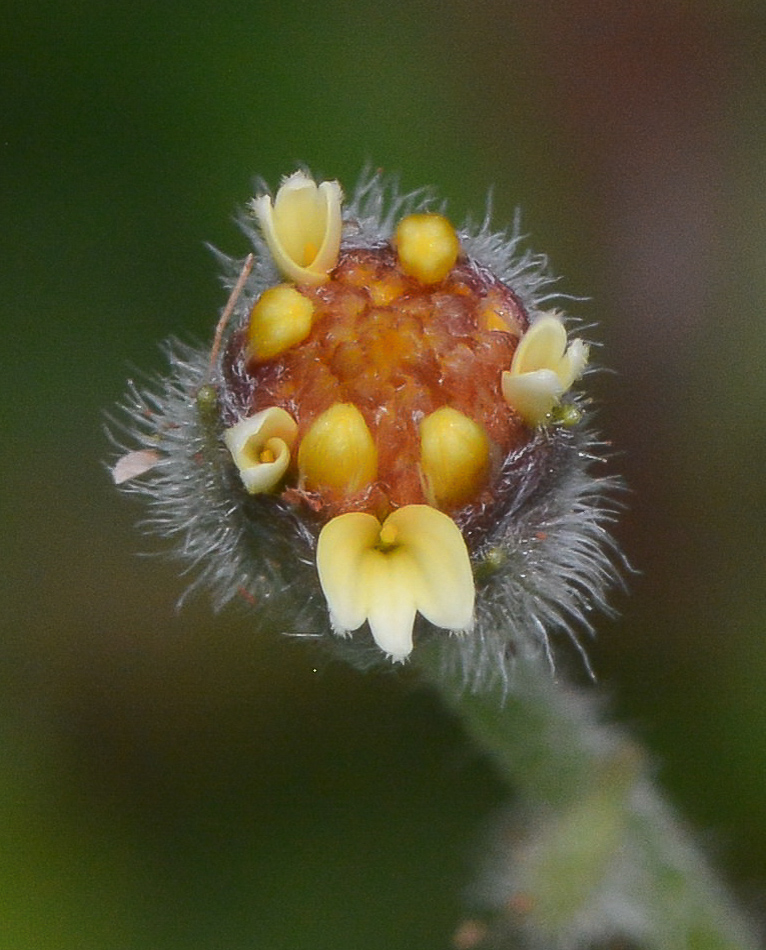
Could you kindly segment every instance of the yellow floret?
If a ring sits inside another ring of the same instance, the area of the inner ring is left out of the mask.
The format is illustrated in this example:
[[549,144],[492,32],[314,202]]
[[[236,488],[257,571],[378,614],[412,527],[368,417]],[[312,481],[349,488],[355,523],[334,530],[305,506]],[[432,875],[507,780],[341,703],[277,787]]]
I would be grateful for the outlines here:
[[460,530],[450,517],[426,505],[409,505],[395,510],[382,525],[373,515],[365,512],[348,512],[333,519],[325,525],[319,537],[316,557],[320,581],[330,612],[332,626],[340,635],[358,629],[366,620],[376,644],[396,662],[406,660],[413,648],[413,628],[417,612],[435,626],[457,632],[469,631],[473,623],[475,590],[469,554]]
[[268,195],[262,195],[253,201],[252,208],[259,221],[265,239],[276,264],[284,276],[297,282],[314,285],[326,282],[338,259],[342,230],[342,191],[337,181],[324,181],[318,185],[303,172],[299,171],[284,179],[273,201]]

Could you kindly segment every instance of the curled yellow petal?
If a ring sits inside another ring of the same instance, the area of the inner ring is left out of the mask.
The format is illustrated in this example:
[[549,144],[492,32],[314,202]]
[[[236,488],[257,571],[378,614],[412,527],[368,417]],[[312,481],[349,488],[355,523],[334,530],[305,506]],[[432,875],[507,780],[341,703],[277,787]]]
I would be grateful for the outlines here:
[[276,265],[287,278],[299,283],[319,284],[325,282],[338,259],[342,227],[341,203],[343,195],[338,181],[324,181],[318,185],[301,170],[283,180],[273,202],[270,196],[264,195],[254,199],[251,205]]
[[489,466],[489,440],[483,427],[467,416],[451,407],[444,406],[424,418],[420,425],[421,453],[421,469],[426,497],[430,504],[446,509],[459,507],[471,500],[486,479]]
[[463,537],[453,520],[429,505],[411,505],[395,510],[382,524],[372,515],[360,512],[347,513],[332,519],[320,533],[317,551],[317,568],[334,629],[342,635],[357,629],[367,620],[375,643],[396,662],[404,661],[413,648],[412,631],[417,611],[434,625],[453,631],[467,631],[473,623],[475,592],[469,556]]
[[552,313],[539,318],[524,334],[514,354],[510,370],[502,373],[501,386],[505,401],[520,414],[526,423],[533,426],[540,424],[584,370],[588,357],[588,347],[581,339],[575,339],[568,347],[566,330],[561,320]]
[[344,496],[361,490],[375,480],[377,472],[377,452],[372,436],[360,411],[351,403],[336,403],[316,418],[301,442],[298,452],[298,462],[300,477],[304,486],[310,490],[330,489]]
[[297,424],[283,408],[271,407],[242,420],[224,432],[224,441],[238,469],[243,483],[249,493],[254,494],[271,491],[281,481],[288,467],[290,459],[290,449],[296,438]]
[[406,216],[397,227],[394,242],[401,267],[404,272],[426,284],[436,283],[444,279],[455,265],[460,249],[459,240],[454,228],[446,218],[441,215],[433,213],[418,213]]
[[314,308],[312,301],[297,290],[293,285],[281,284],[264,291],[251,311],[248,329],[248,354],[258,360],[270,359],[303,341],[311,331]]

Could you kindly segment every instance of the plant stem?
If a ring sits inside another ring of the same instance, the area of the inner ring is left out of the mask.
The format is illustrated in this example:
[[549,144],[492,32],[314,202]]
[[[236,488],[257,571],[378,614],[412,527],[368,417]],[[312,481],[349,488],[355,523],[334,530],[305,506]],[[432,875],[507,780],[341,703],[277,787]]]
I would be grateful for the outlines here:
[[519,659],[509,689],[500,685],[484,693],[471,693],[446,669],[436,649],[428,646],[417,661],[423,674],[462,722],[467,732],[492,759],[516,792],[515,806],[489,849],[495,853],[476,893],[476,904],[484,919],[481,937],[463,945],[478,949],[508,947],[583,948],[620,940],[647,950],[758,950],[754,931],[654,784],[643,751],[621,731],[602,722],[593,701],[557,681],[543,659]]

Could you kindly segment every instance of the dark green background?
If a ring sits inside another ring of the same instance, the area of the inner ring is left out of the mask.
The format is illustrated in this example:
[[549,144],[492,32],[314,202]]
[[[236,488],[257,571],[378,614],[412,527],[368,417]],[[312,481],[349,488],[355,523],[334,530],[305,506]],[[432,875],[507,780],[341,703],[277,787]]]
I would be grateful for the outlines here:
[[499,226],[521,205],[534,248],[547,251],[566,291],[591,297],[572,310],[597,323],[598,359],[615,371],[593,383],[602,406],[598,419],[632,488],[619,536],[636,569],[617,621],[603,621],[590,655],[613,712],[654,750],[659,777],[701,833],[717,861],[757,909],[766,893],[766,662],[764,579],[766,364],[766,15],[759,4],[415,0],[409,3],[283,2],[25,2],[3,10],[0,130],[0,299],[2,307],[2,641],[0,651],[0,950],[342,950],[436,950],[447,944],[480,829],[504,792],[452,723],[406,674],[361,676],[259,626],[257,612],[234,609],[214,618],[204,597],[173,613],[184,584],[172,563],[135,557],[150,544],[133,529],[139,509],[113,490],[104,466],[103,411],[120,399],[131,368],[162,369],[158,342],[170,334],[206,340],[224,300],[207,241],[240,256],[246,247],[231,218],[250,195],[255,174],[275,183],[299,161],[350,186],[366,161],[401,174],[404,188],[435,185],[457,219],[482,213],[490,185]]

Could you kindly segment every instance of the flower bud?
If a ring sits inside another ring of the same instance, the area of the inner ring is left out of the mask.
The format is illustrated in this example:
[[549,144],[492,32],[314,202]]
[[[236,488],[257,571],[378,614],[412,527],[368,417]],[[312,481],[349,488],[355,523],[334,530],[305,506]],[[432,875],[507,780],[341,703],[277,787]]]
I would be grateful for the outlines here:
[[311,331],[314,308],[312,302],[291,285],[282,284],[266,290],[261,296],[251,311],[248,329],[248,351],[251,357],[260,361],[271,359],[304,340]]
[[489,440],[483,427],[462,413],[448,406],[444,406],[424,418],[420,425],[421,451],[421,467],[426,497],[430,504],[449,510],[466,504],[477,492],[487,477],[489,465]]
[[431,213],[411,214],[402,220],[396,231],[394,242],[403,272],[426,284],[437,283],[445,278],[455,265],[460,249],[460,245],[456,232],[448,220],[441,215]]
[[340,495],[349,495],[361,491],[375,480],[377,468],[377,451],[370,432],[360,411],[352,404],[336,403],[317,418],[301,441],[298,452],[298,464],[301,481],[308,490],[325,489]]

